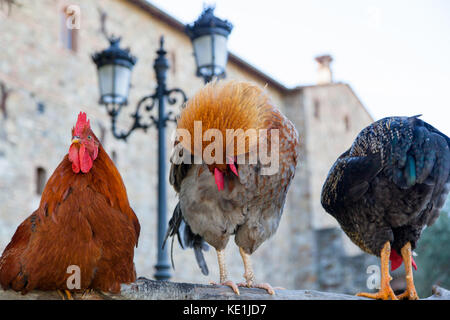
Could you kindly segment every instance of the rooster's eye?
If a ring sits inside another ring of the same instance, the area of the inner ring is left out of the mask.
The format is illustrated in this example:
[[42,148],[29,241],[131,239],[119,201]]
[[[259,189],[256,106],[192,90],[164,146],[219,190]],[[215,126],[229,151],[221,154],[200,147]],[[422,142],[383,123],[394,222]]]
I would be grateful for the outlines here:
[[89,135],[87,138],[90,140],[93,138]]

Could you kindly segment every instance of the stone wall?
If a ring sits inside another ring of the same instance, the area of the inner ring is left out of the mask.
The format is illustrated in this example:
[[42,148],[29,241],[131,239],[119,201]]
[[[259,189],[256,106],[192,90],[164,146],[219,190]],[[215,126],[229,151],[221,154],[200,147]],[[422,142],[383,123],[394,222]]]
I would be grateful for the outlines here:
[[[70,1],[66,0],[41,0],[37,1],[22,1],[20,7],[13,7],[9,15],[0,10],[0,81],[12,90],[7,101],[8,116],[5,120],[0,113],[0,251],[6,246],[18,225],[38,207],[40,196],[36,191],[36,171],[38,167],[45,169],[48,178],[66,153],[70,143],[70,131],[80,110],[86,111],[96,134],[103,137],[103,145],[110,155],[114,152],[117,156],[116,164],[126,185],[130,201],[141,223],[141,235],[135,258],[136,269],[140,276],[153,277],[156,260],[157,179],[156,130],[133,133],[127,143],[115,140],[110,133],[110,122],[105,111],[97,104],[98,96],[96,69],[90,58],[91,54],[107,47],[107,42],[100,31],[99,7],[107,14],[107,32],[122,36],[122,46],[129,47],[139,60],[133,71],[129,105],[123,112],[119,126],[126,129],[130,123],[127,117],[139,98],[153,91],[156,85],[152,67],[161,34],[165,36],[171,67],[168,74],[168,88],[180,87],[191,97],[202,85],[202,80],[195,76],[195,65],[190,42],[186,35],[129,1],[121,0]],[[352,138],[371,119],[346,85],[314,86],[297,90],[288,90],[269,84],[267,90],[273,101],[295,124],[301,136],[301,157],[297,173],[286,203],[286,208],[277,233],[255,253],[253,259],[257,278],[285,288],[314,288],[317,284],[316,256],[317,252],[314,229],[335,225],[321,209],[318,199],[321,184],[332,161],[349,145]],[[175,241],[174,253],[176,268],[173,281],[205,283],[219,278],[215,252],[211,250],[205,255],[211,274],[206,278],[199,272],[192,251],[182,251]],[[81,27],[78,33],[78,48],[76,52],[66,49],[61,42],[62,10],[69,4],[79,5],[81,10]],[[243,267],[237,248],[231,240],[226,252],[231,280],[242,280]],[[231,61],[228,65],[228,79],[246,79],[264,86],[268,80]],[[334,119],[349,115],[352,126],[350,131],[345,133],[341,122],[337,126]],[[312,110],[315,99],[319,99],[322,107],[320,121],[314,120]],[[168,215],[177,202],[174,191],[168,188]],[[168,146],[174,129],[173,125],[168,127]]]
[[[332,165],[340,155],[348,149],[359,132],[373,121],[351,89],[347,84],[339,83],[333,83],[317,86],[309,86],[302,89],[305,103],[305,123],[308,134],[306,142],[306,153],[312,165],[308,167],[311,171],[310,176],[312,223],[313,229],[323,229],[337,226],[335,219],[322,208],[320,198],[322,186]],[[360,254],[361,250],[352,243],[343,233],[345,252],[349,254]]]

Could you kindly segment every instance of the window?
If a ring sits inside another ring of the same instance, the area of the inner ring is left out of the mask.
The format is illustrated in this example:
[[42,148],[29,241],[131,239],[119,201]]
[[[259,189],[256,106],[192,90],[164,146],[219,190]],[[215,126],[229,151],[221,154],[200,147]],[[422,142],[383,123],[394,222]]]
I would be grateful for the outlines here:
[[314,116],[316,119],[320,119],[320,102],[318,100],[314,100]]
[[115,165],[116,163],[117,165],[117,155],[116,151],[112,151],[111,156],[111,158]]
[[65,48],[70,50],[76,52],[78,48],[78,33],[80,26],[80,10],[78,6],[74,5],[69,5],[64,8],[61,14],[61,39],[62,43]]
[[349,131],[350,129],[350,120],[348,115],[347,114],[344,118],[345,127],[346,131]]
[[46,181],[46,171],[44,168],[40,167],[39,166],[36,170],[36,193],[37,195],[41,195],[45,187]]
[[170,51],[171,63],[172,61],[171,66],[172,74],[175,75],[177,70],[176,65],[177,67],[176,60],[176,54],[173,50],[171,53]]
[[105,143],[106,133],[106,129],[102,123],[97,124],[99,125],[100,131],[99,140],[102,145],[106,144]]

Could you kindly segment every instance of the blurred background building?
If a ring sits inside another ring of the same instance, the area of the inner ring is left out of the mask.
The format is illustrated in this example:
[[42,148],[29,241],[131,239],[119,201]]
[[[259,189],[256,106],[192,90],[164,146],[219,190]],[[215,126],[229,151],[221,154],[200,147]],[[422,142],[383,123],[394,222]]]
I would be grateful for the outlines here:
[[[135,258],[137,275],[152,278],[156,261],[157,163],[156,149],[157,131],[137,132],[125,142],[114,139],[110,130],[110,120],[103,107],[98,106],[99,97],[96,68],[89,55],[108,46],[103,29],[122,38],[121,46],[128,46],[139,59],[133,71],[128,108],[124,108],[119,127],[127,128],[131,120],[127,117],[138,99],[154,89],[156,85],[152,66],[159,44],[159,37],[163,34],[170,64],[167,81],[169,88],[180,87],[190,97],[203,85],[203,81],[195,76],[196,70],[191,42],[184,31],[184,25],[145,0],[42,0],[38,1],[2,0],[0,11],[0,251],[6,246],[18,225],[37,208],[45,183],[69,148],[72,127],[80,110],[87,112],[94,131],[116,164],[123,177],[131,203],[141,223],[141,235]],[[337,157],[348,148],[359,131],[373,120],[349,84],[332,81],[332,58],[327,55],[317,57],[317,84],[288,88],[231,52],[227,67],[227,79],[247,80],[265,86],[275,106],[279,107],[295,124],[300,134],[301,156],[295,179],[289,192],[283,217],[277,233],[254,254],[255,272],[261,280],[290,289],[316,289],[353,293],[366,288],[366,267],[371,264],[378,264],[377,260],[364,254],[345,237],[332,217],[325,213],[320,204],[321,187],[330,167]],[[212,249],[205,257],[211,269],[208,278],[199,273],[192,250],[183,251],[175,241],[174,256],[175,266],[172,281],[205,283],[218,277],[216,258]],[[231,242],[227,249],[230,278],[237,281],[242,278],[243,268],[237,247]],[[79,28],[68,28],[68,5],[77,5],[80,10]],[[169,187],[169,216],[176,203],[175,192]],[[167,137],[171,137],[175,126],[169,123]]]

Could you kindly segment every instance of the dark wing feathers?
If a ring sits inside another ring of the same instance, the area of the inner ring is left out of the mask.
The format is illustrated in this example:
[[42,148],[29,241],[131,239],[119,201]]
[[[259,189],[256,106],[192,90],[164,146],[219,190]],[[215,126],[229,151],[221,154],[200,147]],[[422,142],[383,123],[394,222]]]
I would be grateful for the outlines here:
[[346,195],[350,200],[355,201],[359,199],[366,192],[369,187],[370,181],[380,172],[382,168],[379,154],[370,154],[363,157],[351,157],[347,159],[347,163],[346,170],[344,170],[344,177],[345,187],[344,191]]
[[448,165],[448,148],[450,141],[445,135],[430,125],[414,116],[415,117],[391,117],[382,119],[363,129],[356,139],[349,153],[349,157],[360,156],[365,156],[370,153],[380,153],[382,165],[387,174],[397,186],[405,190],[418,183],[426,183],[436,185],[439,192],[447,179]]
[[[183,164],[172,164],[170,170],[169,177],[169,181],[174,188],[176,192],[180,192],[181,184],[182,180],[184,179],[187,174],[187,173],[192,166],[191,164],[187,164],[181,163]],[[193,161],[190,162],[193,163]]]
[[434,221],[448,194],[450,185],[450,139],[432,126],[416,117],[392,117],[381,119],[362,130],[355,140],[351,148],[338,159],[331,169],[322,190],[322,204],[328,212],[333,211],[333,207],[339,204],[343,204],[347,201],[356,201],[367,191],[369,182],[380,172],[401,189],[408,189],[418,184],[425,184],[433,187],[430,203],[430,216],[428,220],[428,225]]
[[412,121],[414,126],[414,142],[411,148],[411,153],[415,159],[416,182],[434,186],[431,198],[431,203],[432,207],[426,221],[427,225],[432,225],[439,215],[440,210],[443,206],[448,196],[450,185],[450,138],[429,124],[415,117]]
[[330,209],[339,204],[346,205],[344,203],[356,201],[362,197],[368,189],[370,181],[382,170],[380,154],[379,153],[353,157],[349,156],[350,149],[340,156],[331,169],[323,188],[321,202],[325,209]]

